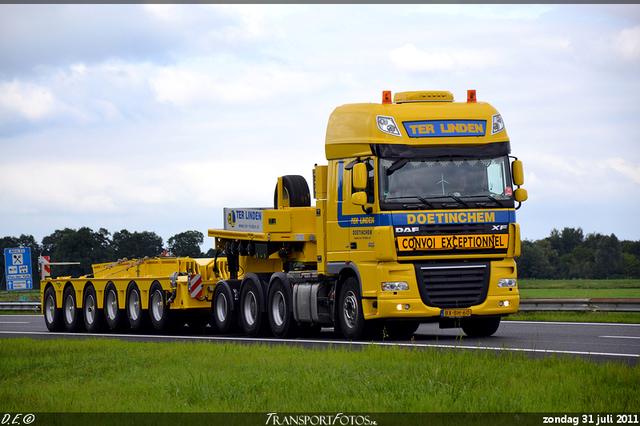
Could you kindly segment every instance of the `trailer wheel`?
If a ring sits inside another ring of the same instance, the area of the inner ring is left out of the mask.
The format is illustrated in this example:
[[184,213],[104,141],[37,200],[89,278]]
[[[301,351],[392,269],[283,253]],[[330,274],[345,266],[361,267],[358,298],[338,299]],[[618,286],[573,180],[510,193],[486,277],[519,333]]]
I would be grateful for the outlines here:
[[500,325],[501,319],[500,317],[493,317],[491,318],[475,318],[463,319],[461,323],[462,329],[467,336],[472,337],[487,337],[493,335],[498,329]]
[[[282,177],[283,179],[283,184],[284,198],[289,200],[289,207],[309,207],[311,202],[309,188],[305,178],[299,175],[287,175]],[[278,202],[277,184],[276,186],[274,196],[274,209],[279,209]]]
[[84,294],[83,306],[82,310],[85,327],[89,333],[94,333],[100,330],[103,320],[103,313],[97,307],[97,299],[94,287],[90,285],[85,291]]
[[44,298],[43,312],[46,326],[49,331],[56,332],[64,330],[64,326],[62,316],[62,309],[57,308],[56,293],[53,287],[49,286],[45,291]]
[[105,290],[104,303],[103,303],[106,322],[110,330],[117,331],[123,328],[125,324],[124,317],[124,310],[119,309],[118,293],[114,284],[109,282]]
[[81,311],[77,307],[75,291],[73,286],[69,285],[64,291],[63,296],[63,319],[66,330],[71,333],[79,331],[82,322]]
[[381,324],[375,320],[364,321],[363,311],[358,282],[357,278],[353,277],[349,277],[344,283],[341,289],[340,294],[338,308],[338,317],[343,333],[347,339],[354,340],[376,338],[377,331],[381,331]]
[[264,334],[268,326],[268,321],[264,318],[265,316],[261,310],[260,305],[260,294],[254,281],[249,279],[242,287],[240,299],[240,322],[245,333],[250,337],[256,337]]
[[293,316],[291,306],[284,283],[280,279],[276,279],[272,283],[269,290],[267,306],[268,317],[271,329],[274,335],[279,338],[292,337],[296,332],[298,327]]
[[211,325],[215,325],[220,332],[223,333],[234,332],[239,328],[237,315],[231,308],[232,297],[228,289],[221,285],[217,285],[215,289],[212,304],[212,317]]
[[127,289],[126,302],[126,311],[129,323],[134,331],[140,331],[146,327],[148,318],[148,312],[142,309],[142,300],[140,291],[136,283],[132,282]]
[[154,281],[151,286],[149,294],[149,313],[150,321],[154,328],[156,330],[160,332],[164,331],[170,327],[171,320],[170,319],[171,314],[169,304],[168,306],[166,293],[158,281]]

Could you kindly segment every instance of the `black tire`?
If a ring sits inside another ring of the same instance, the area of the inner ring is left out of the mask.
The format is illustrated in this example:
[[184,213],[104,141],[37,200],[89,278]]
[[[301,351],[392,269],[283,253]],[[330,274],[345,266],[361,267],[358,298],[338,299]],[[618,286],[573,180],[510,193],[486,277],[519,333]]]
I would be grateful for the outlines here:
[[338,319],[340,323],[342,331],[346,338],[350,340],[359,340],[377,338],[381,328],[380,322],[373,320],[365,321],[363,311],[358,280],[354,277],[349,277],[344,283],[340,291],[339,301],[337,309]]
[[500,325],[501,319],[500,317],[492,317],[490,318],[473,318],[463,319],[461,323],[462,329],[467,336],[472,337],[485,337],[493,335],[498,329]]
[[211,315],[211,326],[216,326],[220,333],[231,333],[239,331],[238,317],[237,312],[232,309],[232,295],[228,288],[223,285],[218,284],[215,289],[212,302]]
[[149,296],[149,316],[150,322],[154,329],[159,332],[164,332],[172,327],[172,315],[166,292],[158,281],[154,281],[150,287]]
[[132,282],[128,287],[126,297],[125,309],[131,328],[135,331],[142,331],[146,329],[148,324],[148,311],[142,309],[142,300],[141,293],[136,283]]
[[64,290],[63,297],[63,321],[67,332],[72,333],[80,331],[83,322],[81,309],[77,309],[77,302],[74,287],[70,285]]
[[293,315],[290,297],[285,285],[280,279],[275,279],[270,286],[267,301],[267,313],[271,330],[276,337],[281,338],[293,337],[298,334],[299,328]]
[[46,325],[48,330],[52,332],[56,332],[63,331],[65,327],[62,316],[62,309],[57,307],[56,293],[53,287],[49,286],[45,291],[44,294],[42,310]]
[[[287,175],[282,177],[283,181],[284,198],[289,200],[289,207],[307,207],[311,205],[311,199],[308,185],[305,178],[299,175]],[[277,184],[276,186],[274,196],[274,208],[278,210],[278,201]]]
[[100,331],[104,323],[103,312],[98,308],[96,292],[93,286],[89,285],[85,291],[84,294],[82,314],[86,330],[90,333],[95,333]]
[[115,331],[121,331],[127,324],[125,320],[125,314],[124,309],[119,309],[119,298],[117,289],[113,283],[108,283],[105,289],[104,298],[103,309],[106,322],[110,330]]
[[240,323],[245,333],[250,337],[255,337],[264,335],[268,329],[268,320],[261,308],[261,293],[258,289],[258,285],[253,279],[246,279],[241,290],[239,312]]

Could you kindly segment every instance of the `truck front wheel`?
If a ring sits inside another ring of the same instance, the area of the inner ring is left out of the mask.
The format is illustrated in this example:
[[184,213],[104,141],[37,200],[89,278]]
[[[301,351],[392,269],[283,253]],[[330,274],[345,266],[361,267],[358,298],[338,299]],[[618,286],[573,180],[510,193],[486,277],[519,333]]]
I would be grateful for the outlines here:
[[373,320],[365,321],[363,314],[362,302],[361,300],[358,280],[354,277],[350,277],[344,283],[340,292],[338,308],[338,318],[344,334],[346,338],[352,340],[367,339],[376,337],[376,332],[381,330],[380,323]]

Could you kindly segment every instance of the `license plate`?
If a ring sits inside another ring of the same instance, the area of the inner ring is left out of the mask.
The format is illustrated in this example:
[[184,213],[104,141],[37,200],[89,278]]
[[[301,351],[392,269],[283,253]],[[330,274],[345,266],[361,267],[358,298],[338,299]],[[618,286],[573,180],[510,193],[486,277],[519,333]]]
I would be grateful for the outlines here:
[[471,316],[471,309],[445,309],[441,311],[441,317],[464,317]]

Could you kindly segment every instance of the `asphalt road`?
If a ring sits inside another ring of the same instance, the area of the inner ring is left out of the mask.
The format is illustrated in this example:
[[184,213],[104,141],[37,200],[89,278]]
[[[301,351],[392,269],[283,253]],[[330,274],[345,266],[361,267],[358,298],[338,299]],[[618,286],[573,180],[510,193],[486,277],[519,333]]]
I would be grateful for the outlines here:
[[554,356],[566,356],[586,358],[594,362],[621,362],[636,366],[640,358],[640,324],[571,323],[561,322],[503,321],[495,336],[480,338],[465,337],[460,329],[439,329],[437,324],[422,324],[412,338],[398,340],[367,342],[350,342],[330,329],[324,329],[318,337],[293,340],[269,338],[255,339],[240,335],[220,335],[209,329],[190,329],[186,327],[171,335],[97,334],[76,333],[72,334],[47,332],[42,315],[0,315],[0,338],[24,337],[37,338],[114,338],[133,341],[201,341],[224,342],[232,341],[250,344],[260,341],[275,344],[293,344],[308,347],[325,347],[331,345],[336,348],[347,344],[353,347],[372,345],[398,345],[406,347],[451,349],[452,350],[493,351],[499,352],[512,351],[522,352],[535,357]]

